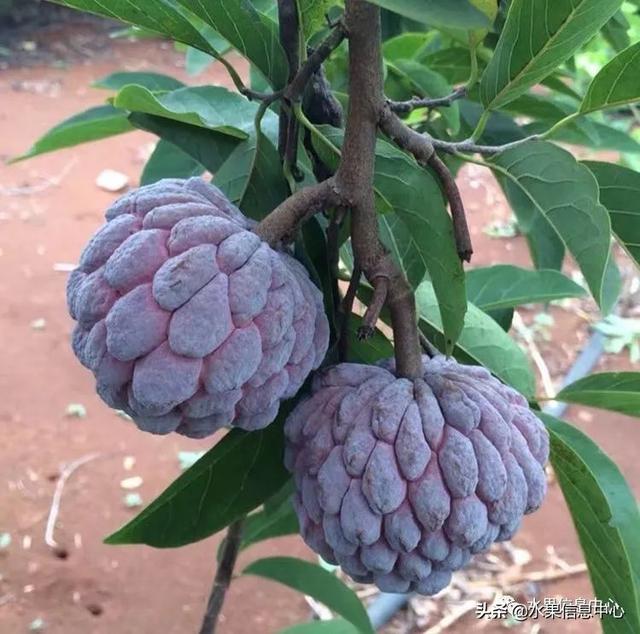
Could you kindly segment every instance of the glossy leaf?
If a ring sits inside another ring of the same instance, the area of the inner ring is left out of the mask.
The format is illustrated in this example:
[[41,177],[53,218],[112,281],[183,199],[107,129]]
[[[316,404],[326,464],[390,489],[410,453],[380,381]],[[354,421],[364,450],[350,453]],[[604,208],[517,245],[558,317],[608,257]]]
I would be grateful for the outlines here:
[[468,299],[479,308],[486,311],[508,308],[512,308],[531,303],[541,303],[569,297],[583,297],[586,293],[583,288],[556,270],[541,270],[535,271],[508,265],[497,265],[489,267],[478,268],[468,271],[466,278]]
[[631,43],[628,31],[631,27],[627,19],[623,10],[620,10],[605,24],[602,30],[602,35],[613,48],[617,51],[621,51],[628,47]]
[[34,145],[25,153],[13,158],[10,162],[15,162],[39,155],[88,142],[102,139],[127,132],[133,129],[127,118],[127,113],[110,105],[105,105],[91,108],[64,121],[52,128],[36,141]]
[[237,146],[215,174],[214,182],[248,217],[258,220],[265,216],[276,207],[287,197],[289,191],[282,170],[277,150],[269,139],[263,134],[254,134]]
[[467,0],[458,0],[454,3],[449,0],[371,0],[375,4],[413,20],[438,26],[444,26],[468,29],[486,27],[490,26],[488,18]]
[[640,173],[630,169],[616,164],[591,161],[583,162],[594,175],[600,188],[600,201],[607,209],[610,215],[613,231],[619,241],[632,258],[640,265],[640,207],[637,203],[640,199]]
[[621,6],[623,0],[512,0],[506,21],[493,56],[481,79],[481,100],[487,109],[499,108],[524,93],[547,76],[597,33]]
[[[463,329],[454,352],[455,357],[461,351],[463,360],[469,360],[485,366],[498,377],[515,388],[528,397],[533,396],[535,389],[534,376],[526,356],[522,350],[504,331],[498,324],[473,304],[468,304]],[[416,300],[421,330],[442,350],[442,324],[438,310],[438,305],[431,282],[423,282],[416,290]]]
[[591,83],[580,108],[581,113],[587,113],[607,108],[618,107],[630,104],[640,100],[640,83],[637,79],[640,75],[640,41],[623,51],[601,69]]
[[276,89],[285,86],[288,72],[288,66],[284,52],[279,42],[278,29],[275,22],[255,9],[251,3],[245,0],[174,0],[195,14],[224,38],[262,72]]
[[403,33],[387,40],[383,44],[383,52],[385,60],[393,62],[403,59],[405,60],[418,58],[427,47],[429,39],[429,34],[424,32],[413,32],[409,33]]
[[356,594],[334,575],[316,564],[290,557],[272,557],[254,561],[243,570],[243,574],[256,575],[285,585],[304,594],[312,597],[354,625],[362,633],[373,634],[374,630],[363,606]]
[[291,407],[284,404],[276,421],[263,430],[251,432],[232,430],[190,468],[185,472],[135,518],[105,540],[109,544],[128,544],[141,543],[161,548],[182,546],[210,536],[257,507],[281,488],[289,476],[282,462],[284,439],[281,424]]
[[467,49],[460,47],[451,47],[453,48],[442,49],[431,52],[423,57],[420,61],[429,68],[445,77],[452,84],[463,82],[469,78],[471,72],[470,55]]
[[176,0],[137,0],[133,2],[129,0],[110,0],[106,2],[102,0],[54,0],[59,4],[85,11],[111,19],[115,19],[152,32],[217,55],[217,51],[211,47],[206,38],[179,5]]
[[197,161],[178,147],[167,141],[161,139],[146,164],[141,175],[140,184],[145,185],[153,183],[165,178],[188,178],[194,176],[200,176],[204,171],[204,167]]
[[544,414],[538,413],[549,431],[551,439],[551,462],[571,514],[580,541],[596,596],[604,602],[613,600],[623,607],[625,614],[621,620],[606,615],[600,623],[605,634],[634,634],[640,630],[640,521],[637,503],[626,481],[613,461],[591,440],[579,430],[565,422]]
[[133,84],[145,87],[151,91],[162,91],[175,90],[186,86],[184,83],[170,76],[153,72],[115,72],[95,81],[92,85],[97,88],[117,91],[125,86]]
[[538,214],[546,219],[578,263],[592,294],[605,314],[612,308],[605,304],[604,281],[610,255],[610,241],[611,225],[607,211],[599,202],[598,186],[593,175],[568,152],[550,143],[544,142],[530,142],[499,154],[492,160],[492,164],[504,181],[507,192],[517,192],[524,204],[528,204],[533,220]]
[[[590,121],[589,125],[591,133],[588,137],[580,129],[573,125],[566,125],[556,131],[553,136],[554,141],[577,145],[599,150],[611,150],[624,153],[640,154],[640,144],[631,136],[630,131],[622,129],[619,125],[615,127],[615,121],[609,121],[605,124],[598,121]],[[546,122],[534,121],[523,126],[523,130],[528,134],[543,134],[550,128]]]
[[562,389],[557,396],[557,400],[585,405],[618,412],[632,416],[640,416],[640,372],[619,372],[594,374],[577,381]]
[[[166,93],[156,94],[141,86],[126,86],[115,96],[114,105],[123,109],[163,117],[177,121],[210,129],[245,140],[253,131],[257,105],[239,95],[219,86],[188,87]],[[265,117],[265,122],[273,121],[276,115],[270,111]]]
[[129,118],[130,122],[136,127],[153,133],[182,150],[211,173],[215,173],[241,141],[237,137],[228,135],[201,127],[175,121],[167,118],[137,113],[132,113]]
[[241,543],[241,549],[244,549],[256,543],[269,539],[299,533],[299,525],[297,516],[290,500],[288,500],[274,511],[270,512],[263,510],[249,515],[245,521]]

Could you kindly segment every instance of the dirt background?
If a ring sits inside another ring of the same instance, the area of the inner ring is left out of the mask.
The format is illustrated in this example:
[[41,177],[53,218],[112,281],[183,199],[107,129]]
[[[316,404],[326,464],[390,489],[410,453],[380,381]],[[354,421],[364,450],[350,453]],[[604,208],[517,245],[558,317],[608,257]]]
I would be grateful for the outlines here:
[[[137,432],[133,425],[115,415],[96,397],[91,375],[74,359],[68,342],[72,325],[63,299],[67,273],[57,269],[76,262],[83,245],[103,220],[103,211],[116,196],[100,190],[94,182],[105,167],[125,173],[134,187],[155,140],[151,135],[136,132],[8,166],[3,161],[26,150],[37,137],[64,118],[103,101],[109,94],[89,87],[91,82],[115,70],[152,70],[172,74],[188,83],[227,84],[227,77],[215,66],[196,79],[185,75],[183,57],[167,43],[150,40],[139,42],[109,39],[106,27],[75,21],[36,32],[17,31],[0,43],[0,180],[0,536],[7,532],[12,541],[0,548],[0,634],[11,634],[39,630],[57,634],[152,634],[183,634],[197,631],[213,573],[218,536],[179,550],[156,550],[145,547],[108,547],[101,540],[137,512],[125,506],[121,480],[139,475],[143,484],[136,490],[147,504],[180,473],[178,452],[207,449],[213,441],[194,441],[174,435],[160,438]],[[310,609],[300,595],[268,582],[243,576],[233,583],[223,614],[223,634],[267,634],[310,617]],[[496,239],[485,234],[487,224],[509,220],[510,211],[490,175],[476,165],[464,170],[459,180],[471,219],[477,266],[507,262],[528,265],[527,248],[522,238]],[[544,569],[549,544],[571,565],[581,561],[580,549],[558,485],[552,484],[543,509],[527,519],[513,543],[533,554],[530,570]],[[568,418],[593,437],[616,461],[636,492],[640,494],[640,466],[636,449],[640,434],[637,420],[573,407]],[[589,311],[552,308],[551,342],[538,341],[553,379],[561,379],[589,334]],[[95,452],[100,456],[80,468],[66,484],[55,536],[61,548],[56,553],[44,544],[45,526],[61,465]],[[551,583],[533,584],[529,591],[540,596],[593,597],[586,573]],[[286,538],[255,546],[242,555],[240,564],[262,556],[281,554],[312,556],[300,539]],[[597,621],[541,621],[517,626],[517,632],[598,632]],[[503,632],[503,624],[479,622],[471,615],[449,631]],[[626,354],[602,359],[600,370],[630,369]],[[65,413],[72,402],[85,406],[86,417],[71,417]],[[399,621],[393,631],[410,631],[405,621]],[[521,312],[529,322],[539,307]]]

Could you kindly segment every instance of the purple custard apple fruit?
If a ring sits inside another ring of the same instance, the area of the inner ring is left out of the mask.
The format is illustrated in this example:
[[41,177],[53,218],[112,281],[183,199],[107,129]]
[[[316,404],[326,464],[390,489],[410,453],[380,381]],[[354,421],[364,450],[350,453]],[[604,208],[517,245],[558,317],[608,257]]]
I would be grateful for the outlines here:
[[296,492],[294,502],[303,538],[310,547],[328,561],[337,565],[359,582],[376,584],[383,592],[435,594],[449,584],[453,572],[467,565],[472,555],[487,550],[493,542],[511,539],[524,515],[540,507],[546,492],[545,464],[549,456],[548,432],[520,394],[496,380],[484,368],[462,365],[443,356],[423,357],[422,377],[413,381],[395,376],[392,362],[373,366],[344,363],[315,373],[310,396],[298,404],[285,423],[286,446],[285,463],[294,476]]
[[252,231],[253,224],[216,187],[198,178],[187,179],[167,179],[136,189],[117,200],[106,213],[107,222],[89,242],[68,281],[67,297],[70,314],[77,323],[73,335],[73,349],[80,362],[94,372],[99,395],[109,406],[126,411],[142,430],[162,435],[174,431],[193,438],[204,437],[227,425],[256,431],[274,420],[281,400],[292,397],[325,356],[328,344],[329,328],[320,291],[313,284],[303,266],[284,251],[274,250]]

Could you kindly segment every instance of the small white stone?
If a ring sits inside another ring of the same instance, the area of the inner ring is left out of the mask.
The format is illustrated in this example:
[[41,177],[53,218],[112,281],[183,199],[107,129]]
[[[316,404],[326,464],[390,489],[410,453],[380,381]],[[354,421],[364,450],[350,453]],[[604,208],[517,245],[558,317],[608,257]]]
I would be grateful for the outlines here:
[[127,187],[130,179],[125,174],[109,169],[105,169],[97,176],[96,184],[99,188],[109,192],[117,192],[121,191]]
[[121,488],[128,490],[132,490],[138,488],[142,485],[143,481],[142,477],[138,476],[133,476],[122,480],[120,484]]

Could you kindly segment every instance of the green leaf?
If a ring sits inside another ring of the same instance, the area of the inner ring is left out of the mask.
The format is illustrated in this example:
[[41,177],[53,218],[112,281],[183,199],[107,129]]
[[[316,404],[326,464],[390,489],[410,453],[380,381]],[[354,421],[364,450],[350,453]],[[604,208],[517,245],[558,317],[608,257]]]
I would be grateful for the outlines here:
[[136,127],[153,133],[174,145],[190,156],[212,174],[216,172],[240,142],[237,137],[196,126],[171,120],[166,118],[138,113],[132,113],[129,118],[130,122]]
[[481,80],[481,99],[486,109],[497,109],[522,94],[547,76],[599,31],[621,6],[623,0],[512,0],[506,21],[493,56]]
[[214,182],[247,216],[257,220],[261,219],[287,198],[289,191],[282,170],[277,150],[268,138],[261,133],[256,136],[255,131],[252,136],[239,144],[215,174]]
[[158,73],[150,72],[115,72],[104,77],[96,81],[92,84],[93,87],[111,90],[119,90],[125,86],[133,84],[141,86],[153,92],[174,90],[185,87],[184,83],[170,76]]
[[374,634],[372,625],[362,604],[355,593],[330,572],[313,563],[290,557],[272,557],[258,560],[253,562],[243,570],[243,574],[255,575],[278,582],[304,594],[312,597],[356,626],[361,633]]
[[[476,8],[484,13],[488,19],[490,26],[495,22],[498,12],[498,0],[469,0]],[[480,45],[487,35],[489,31],[489,27],[482,29],[475,29],[470,31],[468,36],[469,40],[469,46],[475,49]]]
[[378,329],[375,330],[373,335],[365,341],[362,341],[357,338],[357,331],[363,322],[362,317],[352,313],[349,322],[349,345],[348,349],[349,353],[349,361],[358,363],[369,364],[374,364],[382,360],[394,357],[394,349],[392,344],[386,336]]
[[597,445],[579,430],[565,422],[542,413],[538,413],[550,432],[551,444],[551,462],[574,522],[596,595],[602,601],[614,600],[625,610],[624,619],[616,619],[606,615],[601,622],[604,634],[634,634],[640,631],[640,540],[638,504],[624,478],[615,464]]
[[383,43],[383,52],[385,60],[393,62],[403,59],[408,60],[415,59],[419,57],[422,51],[426,49],[429,39],[429,34],[417,32],[415,33],[404,33],[389,39]]
[[232,48],[226,40],[218,33],[208,25],[204,24],[200,27],[200,31],[207,40],[212,48],[218,52],[219,56],[215,56],[208,52],[202,51],[193,47],[187,47],[185,58],[185,68],[188,74],[193,76],[199,75],[219,57],[225,55]]
[[141,176],[140,184],[145,185],[153,183],[165,178],[188,178],[194,176],[200,176],[204,171],[204,167],[197,161],[178,147],[167,141],[161,139],[156,146],[151,156],[145,165],[143,172]]
[[467,298],[479,308],[486,311],[508,308],[512,308],[531,303],[541,303],[569,297],[583,297],[586,293],[583,288],[556,270],[541,270],[535,271],[508,265],[498,265],[489,267],[473,269],[467,272]]
[[333,619],[326,621],[315,621],[298,624],[280,631],[280,634],[358,634],[359,630],[347,621],[340,619]]
[[275,511],[269,512],[263,510],[249,515],[245,521],[240,548],[244,549],[258,542],[273,538],[299,533],[299,522],[291,501],[288,500]]
[[288,66],[285,54],[280,44],[277,24],[265,15],[257,11],[253,5],[246,0],[175,0],[196,15],[223,37],[256,67],[257,67],[276,89],[284,87],[288,74]]
[[471,72],[470,55],[467,49],[459,47],[443,49],[431,52],[420,60],[427,67],[443,76],[452,84],[459,83],[465,81],[469,78]]
[[[587,136],[575,125],[566,125],[556,131],[553,135],[554,141],[584,146],[594,149],[603,150],[611,150],[623,153],[640,154],[640,144],[631,136],[630,131],[614,126],[615,122],[610,120],[606,124],[596,121],[590,121],[589,126],[591,134]],[[522,127],[526,134],[543,134],[550,128],[546,122],[534,121]]]
[[189,47],[185,55],[185,69],[190,76],[197,76],[206,70],[215,60],[215,58],[209,54],[201,51],[193,47]]
[[217,55],[217,51],[212,48],[206,38],[190,20],[188,16],[175,0],[138,0],[134,2],[130,0],[81,0],[54,0],[59,4],[109,18],[118,20],[167,37],[171,39]]
[[577,381],[562,389],[557,396],[555,400],[585,405],[618,412],[632,416],[640,417],[640,372],[619,372],[594,374]]
[[582,162],[594,174],[600,189],[600,200],[609,212],[614,234],[631,257],[640,265],[640,208],[637,203],[640,198],[640,173],[617,164],[591,161]]
[[578,163],[570,153],[550,143],[536,141],[527,143],[497,155],[491,163],[503,178],[507,192],[518,192],[520,198],[528,203],[533,219],[538,214],[547,220],[576,260],[595,299],[605,314],[611,307],[606,305],[603,292],[605,275],[610,255],[610,243],[611,225],[607,211],[599,202],[598,184],[588,169]]
[[[413,93],[421,97],[444,97],[451,93],[452,87],[443,76],[412,60],[399,60],[392,64],[388,63],[390,71],[396,73],[410,84]],[[453,102],[451,106],[442,108],[438,110],[445,120],[448,126],[454,134],[458,132],[460,127],[460,117],[459,106],[457,102]]]
[[121,110],[117,109],[110,105],[104,105],[91,108],[64,121],[52,128],[46,133],[25,153],[12,159],[12,163],[46,153],[128,132],[133,129],[127,118],[127,114]]
[[[462,352],[465,358],[486,367],[498,377],[528,397],[534,396],[535,388],[535,380],[526,356],[519,346],[504,331],[498,324],[473,304],[469,304],[464,321],[464,326],[454,353]],[[436,340],[432,339],[434,333],[438,334],[442,332],[442,324],[439,313],[436,297],[431,282],[423,282],[416,290],[416,300],[420,323],[420,327],[431,340],[441,348],[441,342],[436,335]]]
[[297,0],[299,13],[301,17],[303,29],[303,34],[307,40],[315,33],[323,27],[326,21],[325,17],[329,12],[330,8],[336,3],[334,0]]
[[640,83],[637,79],[640,75],[640,41],[623,51],[601,69],[591,83],[580,108],[580,113],[587,113],[607,108],[624,106],[640,100]]
[[[188,87],[165,93],[155,94],[143,87],[132,85],[124,87],[115,97],[114,105],[122,109],[158,116],[224,133],[244,140],[253,133],[254,121],[258,106],[243,97],[224,88],[217,86]],[[276,116],[272,111],[265,114],[264,123],[275,122]]]
[[228,433],[198,461],[178,478],[158,497],[136,517],[104,541],[109,544],[127,544],[142,543],[159,548],[176,547],[195,542],[210,536],[257,507],[281,488],[289,476],[282,462],[283,444],[282,422],[291,409],[291,405],[282,405],[277,419],[265,429],[252,432],[234,430]]
[[394,12],[414,20],[436,26],[446,26],[467,29],[489,27],[490,23],[487,17],[467,0],[458,0],[454,3],[449,0],[372,0],[373,3]]
[[628,32],[631,27],[627,19],[623,10],[620,10],[605,24],[602,30],[602,34],[606,41],[617,51],[621,51],[628,47],[631,42],[630,37]]

